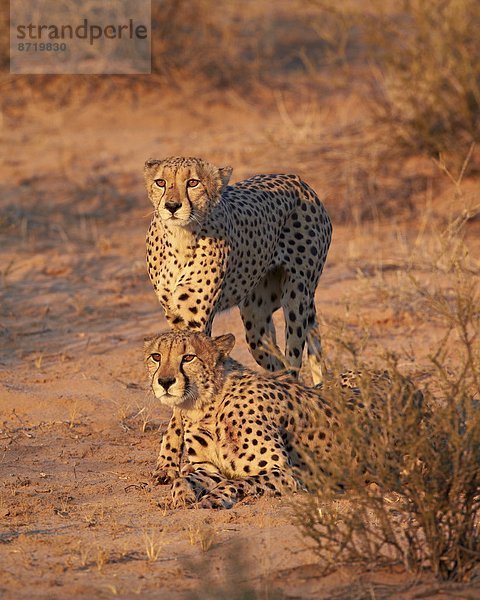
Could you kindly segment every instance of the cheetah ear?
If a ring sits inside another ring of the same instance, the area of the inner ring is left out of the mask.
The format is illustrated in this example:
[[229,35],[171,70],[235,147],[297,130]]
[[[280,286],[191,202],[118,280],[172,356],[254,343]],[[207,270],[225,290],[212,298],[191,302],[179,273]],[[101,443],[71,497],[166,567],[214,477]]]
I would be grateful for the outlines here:
[[208,196],[212,201],[219,199],[228,183],[232,170],[230,167],[217,168],[217,167],[206,162],[198,162],[197,168],[197,172],[201,181],[204,186]]
[[218,351],[220,352],[221,356],[225,358],[228,357],[233,348],[235,344],[235,336],[232,334],[228,334],[213,338],[213,342]]
[[155,335],[153,336],[145,337],[143,343],[144,354],[145,353],[147,353],[153,345],[153,343],[157,338],[159,336]]
[[147,159],[144,166],[145,166],[145,169],[148,169],[154,166],[156,166],[162,163],[164,161],[155,159],[149,158],[151,159]]
[[[152,175],[152,171],[160,165],[163,161],[161,160],[152,159],[148,159],[145,163],[144,168],[144,179],[148,189],[151,183]],[[150,189],[149,191],[149,196],[150,194]]]
[[228,166],[224,167],[222,167],[218,169],[219,174],[222,182],[222,186],[221,193],[223,193],[229,182],[233,169],[232,167]]

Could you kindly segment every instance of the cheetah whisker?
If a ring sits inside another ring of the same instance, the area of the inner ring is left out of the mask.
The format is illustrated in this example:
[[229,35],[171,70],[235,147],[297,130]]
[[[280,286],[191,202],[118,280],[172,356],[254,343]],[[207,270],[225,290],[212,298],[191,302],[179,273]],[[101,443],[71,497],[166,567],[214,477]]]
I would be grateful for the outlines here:
[[202,226],[202,222],[200,220],[199,215],[198,217],[194,210],[193,209],[190,215],[190,219],[194,221],[199,225]]
[[185,389],[183,397],[184,403],[186,403],[194,405],[198,398],[198,396],[196,388],[190,386]]

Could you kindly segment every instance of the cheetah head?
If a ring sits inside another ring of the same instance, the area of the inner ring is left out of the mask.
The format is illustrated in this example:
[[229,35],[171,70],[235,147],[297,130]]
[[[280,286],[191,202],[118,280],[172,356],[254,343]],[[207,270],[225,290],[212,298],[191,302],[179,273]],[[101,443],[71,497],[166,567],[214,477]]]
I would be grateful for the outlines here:
[[144,341],[145,360],[153,393],[163,404],[184,409],[200,409],[211,400],[221,386],[223,374],[223,361],[228,357],[235,343],[235,337],[231,334],[224,335],[213,339],[204,334],[184,331],[172,331]]
[[169,226],[187,226],[195,223],[202,224],[207,214],[218,202],[229,180],[232,171],[231,167],[218,168],[211,164],[198,158],[171,157],[164,160],[158,160],[150,159],[146,161],[144,173],[146,185],[149,197],[154,207],[156,216]]

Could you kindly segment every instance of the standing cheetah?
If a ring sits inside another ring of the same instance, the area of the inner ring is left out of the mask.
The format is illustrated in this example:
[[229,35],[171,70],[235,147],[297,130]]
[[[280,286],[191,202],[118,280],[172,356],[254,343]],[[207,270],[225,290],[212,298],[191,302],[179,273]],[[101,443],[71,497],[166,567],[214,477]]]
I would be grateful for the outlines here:
[[[154,207],[154,215],[147,234],[147,261],[149,275],[170,326],[175,329],[210,332],[215,313],[238,305],[245,328],[248,347],[257,363],[271,372],[287,366],[300,369],[305,342],[315,385],[321,381],[320,350],[314,296],[331,241],[332,227],[325,208],[313,190],[296,175],[258,175],[229,187],[228,182],[232,171],[230,167],[218,168],[198,158],[173,157],[165,160],[148,160],[145,165],[145,179],[149,197]],[[286,340],[286,366],[277,358],[281,353],[267,351],[263,344],[268,339],[275,344],[275,331],[271,314],[281,307],[284,311]]]
[[[333,450],[337,448],[352,458],[357,455],[341,425],[342,411],[338,410],[338,390],[329,401],[327,390],[320,392],[302,385],[285,375],[275,376],[251,371],[228,357],[235,342],[234,336],[229,334],[212,339],[201,333],[173,331],[145,341],[145,359],[153,392],[162,403],[176,409],[176,424],[164,435],[160,456],[162,471],[169,474],[168,481],[172,482],[173,507],[198,502],[203,507],[229,508],[244,496],[268,493],[278,495],[285,491],[301,489],[320,474],[329,476],[329,464],[335,461]],[[369,433],[379,420],[377,407],[393,389],[387,374],[381,374],[376,384],[368,387],[368,401],[364,395],[356,396],[351,373],[341,385],[345,390],[344,405],[347,409],[365,412],[365,438],[370,439]],[[406,414],[410,414],[411,426],[418,427],[421,401],[410,382],[406,380],[393,390]],[[367,443],[367,463],[374,464],[375,449]],[[180,471],[182,452],[187,462]]]

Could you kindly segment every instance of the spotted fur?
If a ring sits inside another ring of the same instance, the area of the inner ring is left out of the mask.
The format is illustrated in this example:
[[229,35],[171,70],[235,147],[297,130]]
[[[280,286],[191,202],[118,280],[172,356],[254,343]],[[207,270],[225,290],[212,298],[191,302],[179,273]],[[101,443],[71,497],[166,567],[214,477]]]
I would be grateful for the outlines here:
[[[172,481],[172,506],[180,506],[199,502],[199,506],[229,508],[245,496],[266,494],[280,495],[286,491],[303,489],[312,478],[312,472],[328,474],[328,458],[334,447],[348,448],[348,440],[344,439],[339,423],[338,406],[322,392],[302,385],[285,375],[275,376],[251,371],[228,357],[236,339],[231,334],[212,339],[200,333],[181,331],[163,334],[145,342],[145,358],[153,392],[162,403],[175,409],[175,440],[164,437],[157,468],[163,477],[162,482]],[[386,374],[379,374],[377,394],[372,394],[372,403],[366,408],[352,383],[353,374],[349,372],[339,385],[346,390],[345,406],[352,410],[372,410],[373,418],[367,427],[375,426],[375,396],[384,395],[390,383]],[[182,469],[180,460],[182,452],[185,456]],[[309,469],[313,463],[316,470]]]
[[300,369],[305,343],[308,349],[309,362],[315,384],[321,382],[320,349],[314,294],[324,265],[331,240],[332,226],[325,208],[313,190],[296,175],[258,175],[229,187],[231,167],[218,168],[200,159],[176,157],[163,160],[148,160],[145,166],[145,179],[149,197],[154,207],[154,214],[147,236],[147,262],[149,275],[170,326],[175,329],[186,329],[211,333],[212,322],[217,312],[239,305],[249,349],[258,364],[271,371],[285,367],[278,357],[281,353],[265,349],[265,341],[275,342],[275,330],[271,315],[279,308],[283,309],[286,325],[285,365]]

